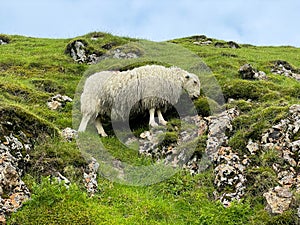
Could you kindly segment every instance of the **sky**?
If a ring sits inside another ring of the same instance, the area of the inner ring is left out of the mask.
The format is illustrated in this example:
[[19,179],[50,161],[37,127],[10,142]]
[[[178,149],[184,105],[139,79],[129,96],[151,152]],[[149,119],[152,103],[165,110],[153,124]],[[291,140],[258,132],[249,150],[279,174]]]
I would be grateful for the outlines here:
[[146,1],[140,0],[10,0],[0,2],[0,33],[9,34],[16,34],[36,37],[59,38],[71,38],[95,31],[109,32],[116,35],[147,39],[153,41],[163,41],[187,36],[204,34],[209,37],[224,40],[257,45],[290,45],[300,47],[300,31],[299,27],[300,15],[300,0],[150,0]]

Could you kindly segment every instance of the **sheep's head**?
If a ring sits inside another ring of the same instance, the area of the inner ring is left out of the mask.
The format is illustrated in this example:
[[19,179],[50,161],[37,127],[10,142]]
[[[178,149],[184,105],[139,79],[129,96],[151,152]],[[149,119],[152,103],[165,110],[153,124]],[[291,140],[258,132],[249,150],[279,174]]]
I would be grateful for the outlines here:
[[185,72],[187,73],[184,76],[183,88],[186,90],[191,98],[196,98],[200,96],[200,82],[199,77],[194,74]]

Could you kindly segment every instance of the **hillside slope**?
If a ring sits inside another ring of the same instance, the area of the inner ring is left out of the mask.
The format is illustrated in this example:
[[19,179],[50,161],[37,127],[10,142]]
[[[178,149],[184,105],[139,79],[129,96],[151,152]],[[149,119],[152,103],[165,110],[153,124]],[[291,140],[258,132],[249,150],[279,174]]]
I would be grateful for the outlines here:
[[[210,69],[222,91],[225,101],[225,105],[218,105],[218,99],[207,99],[204,93],[194,101],[197,110],[207,127],[197,139],[197,159],[208,149],[209,139],[213,136],[212,121],[226,117],[230,123],[223,130],[226,140],[218,146],[216,157],[211,165],[204,170],[183,170],[162,182],[149,186],[135,187],[112,182],[97,175],[97,184],[93,184],[98,191],[86,192],[87,179],[83,177],[93,172],[79,150],[75,140],[67,141],[61,137],[62,130],[73,125],[72,110],[77,101],[56,100],[65,96],[75,99],[76,89],[83,75],[91,68],[94,63],[109,57],[119,60],[138,57],[143,54],[143,50],[136,47],[127,50],[121,47],[127,44],[139,42],[135,39],[114,36],[106,33],[95,32],[72,39],[46,39],[18,36],[0,35],[0,137],[1,199],[0,220],[9,224],[299,224],[300,184],[299,164],[300,114],[299,100],[300,96],[300,49],[289,46],[274,47],[245,45],[208,38],[202,35],[172,40],[168,42],[185,48],[198,56]],[[115,157],[135,165],[148,165],[157,159],[143,155],[122,145],[110,130],[110,137],[100,139]],[[168,134],[163,143],[168,148],[178,141],[177,120],[172,117],[168,127]],[[136,137],[148,128],[146,119],[142,126],[135,127]],[[210,117],[212,105],[224,113]],[[56,182],[57,178],[70,180],[71,184],[67,189],[63,183]],[[116,67],[125,70],[141,65],[137,63],[124,68]],[[11,213],[30,197],[17,212]],[[238,72],[244,64],[252,64],[243,70]],[[213,93],[216,87],[212,87],[208,90]],[[236,110],[231,118],[230,110]],[[152,64],[165,63],[146,61]],[[261,77],[254,76],[262,73]]]

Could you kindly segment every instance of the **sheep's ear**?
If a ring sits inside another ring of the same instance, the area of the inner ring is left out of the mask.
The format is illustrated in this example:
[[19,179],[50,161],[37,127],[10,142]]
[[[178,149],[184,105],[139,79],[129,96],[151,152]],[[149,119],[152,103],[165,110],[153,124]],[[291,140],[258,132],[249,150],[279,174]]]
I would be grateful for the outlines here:
[[185,78],[188,79],[190,78],[190,75],[186,75]]

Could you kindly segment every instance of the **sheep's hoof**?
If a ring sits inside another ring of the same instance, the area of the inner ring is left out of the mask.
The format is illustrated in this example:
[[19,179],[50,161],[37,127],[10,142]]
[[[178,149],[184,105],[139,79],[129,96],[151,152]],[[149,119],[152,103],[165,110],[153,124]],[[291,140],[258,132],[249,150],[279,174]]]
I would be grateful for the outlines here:
[[99,135],[102,137],[107,137],[109,136],[105,133],[100,133]]
[[164,126],[168,125],[167,124],[167,121],[163,120],[164,121],[159,121],[160,124]]
[[155,122],[153,122],[148,124],[152,127],[158,127],[158,124]]

